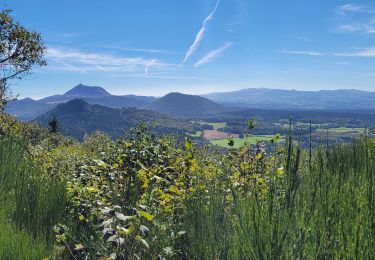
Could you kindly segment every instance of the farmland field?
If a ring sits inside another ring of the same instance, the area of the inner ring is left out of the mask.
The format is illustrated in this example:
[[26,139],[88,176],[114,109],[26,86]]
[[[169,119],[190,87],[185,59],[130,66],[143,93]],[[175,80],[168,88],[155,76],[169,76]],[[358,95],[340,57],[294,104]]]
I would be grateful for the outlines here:
[[223,128],[227,126],[227,123],[223,122],[217,123],[210,122],[200,121],[198,123],[202,125],[211,125],[213,128],[213,130],[217,130],[221,128]]
[[190,136],[198,138],[201,137],[202,131],[196,131],[195,133],[191,134],[190,135]]
[[205,130],[203,133],[203,137],[207,140],[218,140],[230,138],[239,138],[239,134],[233,134],[219,131],[215,130]]
[[[260,141],[269,141],[273,139],[275,137],[272,135],[253,135],[246,138],[233,138],[234,144],[233,148],[238,148],[242,146],[246,143],[251,144],[255,144]],[[221,139],[219,140],[214,140],[210,141],[210,143],[216,145],[227,148],[231,148],[228,144],[228,139]],[[286,139],[279,139],[278,142],[281,142],[285,140]]]
[[364,132],[365,130],[365,128],[354,128],[340,127],[338,128],[330,128],[326,129],[322,128],[316,130],[319,132],[326,132],[328,129],[328,132],[335,133],[340,133],[344,134],[349,133],[359,133],[359,134]]

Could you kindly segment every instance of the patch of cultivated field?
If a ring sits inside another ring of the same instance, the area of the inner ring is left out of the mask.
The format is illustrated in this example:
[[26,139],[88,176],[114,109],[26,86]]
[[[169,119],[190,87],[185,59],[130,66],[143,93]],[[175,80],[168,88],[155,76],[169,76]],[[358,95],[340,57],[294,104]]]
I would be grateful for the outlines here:
[[198,131],[192,134],[190,134],[190,136],[198,138],[201,137],[202,133],[202,131]]
[[226,139],[231,138],[239,138],[239,135],[237,134],[232,134],[224,132],[223,132],[216,130],[205,130],[203,133],[203,137],[207,140],[211,141],[212,140]]
[[[338,128],[330,128],[329,127],[328,132],[341,133],[363,133],[365,130],[365,128],[352,128],[340,127]],[[326,132],[327,130],[328,129],[320,128],[322,129],[317,129],[318,132]]]
[[217,130],[221,128],[223,128],[227,126],[227,123],[223,122],[215,123],[202,121],[198,121],[200,122],[196,122],[202,125],[211,125],[213,128],[213,130]]
[[[228,138],[226,139],[215,140],[211,140],[210,143],[216,145],[221,146],[226,148],[238,148],[242,146],[246,143],[247,144],[257,144],[257,142],[262,141],[270,141],[273,137],[274,139],[274,135],[253,135],[246,138],[235,138],[231,139],[234,141],[234,146],[232,147],[229,146],[228,143]],[[286,140],[284,138],[280,138],[278,141],[278,142],[282,142]]]

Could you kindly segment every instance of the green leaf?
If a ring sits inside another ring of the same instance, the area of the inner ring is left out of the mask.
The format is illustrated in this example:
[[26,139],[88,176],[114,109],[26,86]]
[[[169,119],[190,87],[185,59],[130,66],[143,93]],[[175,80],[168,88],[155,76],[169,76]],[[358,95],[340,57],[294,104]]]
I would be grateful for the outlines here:
[[57,241],[57,242],[61,242],[66,240],[66,236],[64,232],[63,234],[59,235],[56,235]]
[[128,229],[121,227],[118,229],[118,234],[121,235],[128,235],[132,233],[133,231],[134,230],[130,228]]
[[143,211],[139,211],[139,213],[138,211],[139,215],[145,218],[149,221],[152,221],[154,217],[150,213]]
[[187,138],[185,138],[185,146],[187,150],[191,150],[192,148],[192,142]]
[[75,245],[75,250],[77,250],[77,251],[82,249],[85,247],[80,243],[79,243]]

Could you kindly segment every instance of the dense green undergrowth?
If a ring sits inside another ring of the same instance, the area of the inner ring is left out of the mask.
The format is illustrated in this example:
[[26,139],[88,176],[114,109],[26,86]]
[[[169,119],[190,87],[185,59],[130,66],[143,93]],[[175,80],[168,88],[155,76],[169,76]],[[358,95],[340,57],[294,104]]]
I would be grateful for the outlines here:
[[0,259],[42,259],[52,254],[54,238],[53,229],[65,208],[65,184],[61,181],[50,177],[44,174],[41,168],[33,162],[31,157],[25,148],[25,142],[11,135],[3,135],[0,140],[0,240]]
[[183,142],[172,136],[157,136],[149,134],[142,126],[130,132],[122,139],[113,141],[105,135],[98,133],[86,137],[82,144],[31,125],[16,124],[0,139],[0,201],[3,205],[0,210],[0,259],[42,259],[46,257],[72,259],[275,259],[345,258],[370,259],[375,253],[375,189],[374,185],[375,169],[375,143],[373,139],[365,137],[352,143],[319,148],[312,153],[312,157],[289,137],[285,145],[277,142],[218,152],[205,147],[198,147],[187,139]]

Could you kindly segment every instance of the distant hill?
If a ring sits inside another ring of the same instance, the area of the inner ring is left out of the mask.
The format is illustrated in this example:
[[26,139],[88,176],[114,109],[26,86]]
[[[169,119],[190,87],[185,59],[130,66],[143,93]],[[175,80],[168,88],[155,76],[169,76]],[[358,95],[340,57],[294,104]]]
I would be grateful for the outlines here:
[[149,103],[150,103],[156,99],[155,97],[144,96],[126,95],[121,96],[113,95],[109,93],[104,89],[100,87],[94,86],[87,86],[80,84],[62,95],[56,95],[44,98],[38,101],[46,103],[63,103],[73,99],[80,98],[86,101],[91,104],[97,104],[110,107],[117,108],[136,107],[140,107],[144,106]]
[[375,92],[369,92],[349,89],[337,90],[303,91],[289,90],[258,88],[249,88],[236,91],[228,92],[221,92],[204,95],[204,97],[208,98],[213,101],[226,106],[232,106],[249,108],[270,109],[375,109]]
[[151,129],[161,133],[179,133],[184,134],[188,131],[196,130],[197,126],[191,123],[185,121],[173,119],[163,114],[156,112],[142,109],[132,108],[127,108],[119,109],[106,107],[99,105],[93,105],[88,103],[82,99],[75,99],[65,103],[59,104],[50,111],[36,118],[34,122],[38,123],[44,126],[48,126],[48,122],[55,116],[61,128],[60,131],[64,134],[82,140],[85,133],[91,133],[97,130],[107,133],[115,139],[123,135],[125,131],[142,123],[146,123]]
[[225,111],[225,108],[218,104],[206,98],[200,96],[183,94],[179,93],[170,93],[164,96],[145,106],[145,108],[163,113],[176,118],[191,118],[198,117],[215,114]]
[[31,120],[35,118],[35,117],[44,113],[48,111],[54,107],[54,105],[50,104],[46,104],[42,102],[37,101],[30,98],[26,98],[19,100],[10,102],[7,106],[5,111],[10,114],[14,116],[20,120]]
[[22,120],[31,120],[48,111],[58,104],[67,102],[74,99],[81,98],[91,104],[97,104],[113,108],[142,107],[152,102],[156,99],[156,97],[128,95],[120,96],[112,95],[102,88],[95,86],[87,86],[80,84],[64,94],[51,96],[38,100],[33,100],[29,98],[16,101],[10,103],[6,111],[10,114],[13,115]]

